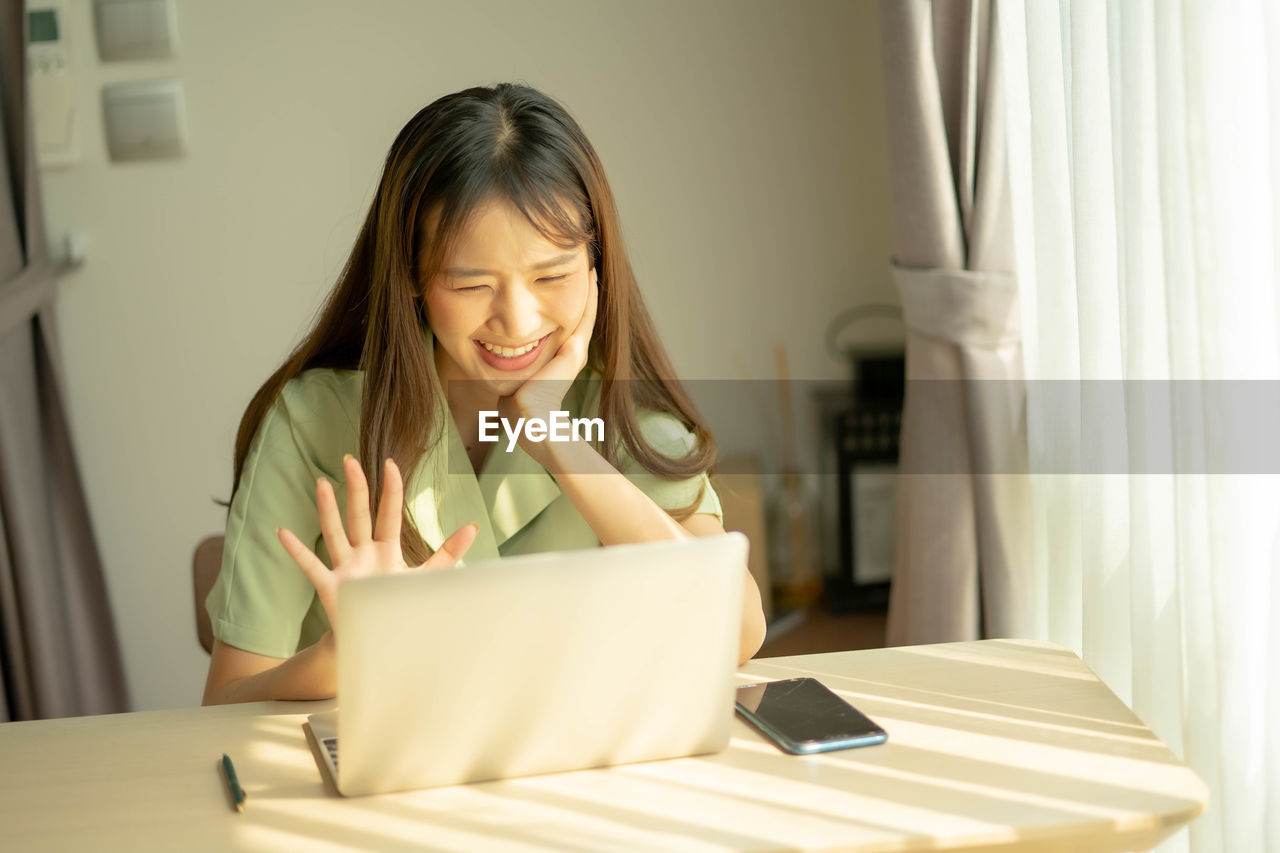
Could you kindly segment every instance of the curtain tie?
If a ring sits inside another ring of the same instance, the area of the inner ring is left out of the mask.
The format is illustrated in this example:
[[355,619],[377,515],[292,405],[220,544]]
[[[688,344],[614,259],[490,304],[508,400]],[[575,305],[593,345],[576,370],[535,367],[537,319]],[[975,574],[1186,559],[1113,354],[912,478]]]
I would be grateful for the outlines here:
[[892,272],[901,296],[905,324],[912,332],[964,346],[996,347],[1018,342],[1021,338],[1020,320],[1015,276],[1006,273],[934,268],[908,268],[892,264]]

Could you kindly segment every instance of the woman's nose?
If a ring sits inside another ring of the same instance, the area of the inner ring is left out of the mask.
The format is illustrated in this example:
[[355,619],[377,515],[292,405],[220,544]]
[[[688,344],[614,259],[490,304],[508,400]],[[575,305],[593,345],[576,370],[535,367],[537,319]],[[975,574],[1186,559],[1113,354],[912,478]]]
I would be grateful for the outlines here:
[[541,315],[539,301],[526,284],[514,283],[500,289],[495,301],[492,325],[507,338],[509,343],[526,343],[525,338],[530,337],[541,331]]

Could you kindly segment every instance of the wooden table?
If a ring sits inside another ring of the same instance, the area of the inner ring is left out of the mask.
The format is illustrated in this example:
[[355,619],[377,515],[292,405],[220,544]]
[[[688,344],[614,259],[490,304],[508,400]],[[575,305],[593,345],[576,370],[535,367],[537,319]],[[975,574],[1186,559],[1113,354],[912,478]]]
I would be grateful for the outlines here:
[[[891,740],[882,746],[804,757],[784,755],[737,719],[731,746],[716,755],[364,798],[342,799],[325,786],[299,726],[306,715],[333,704],[280,702],[0,724],[0,850],[203,849],[654,850],[915,850],[962,849],[1119,851],[1150,848],[1204,811],[1208,789],[1068,649],[1040,642],[985,641],[756,660],[741,669],[743,681],[813,674],[887,728]],[[215,765],[223,751],[232,755],[250,800],[243,815],[232,810]]]

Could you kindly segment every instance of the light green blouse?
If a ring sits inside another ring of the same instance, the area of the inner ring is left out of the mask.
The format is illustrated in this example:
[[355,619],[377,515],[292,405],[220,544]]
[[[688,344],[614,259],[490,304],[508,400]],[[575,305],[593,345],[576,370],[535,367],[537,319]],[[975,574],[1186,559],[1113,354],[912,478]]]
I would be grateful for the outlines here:
[[[345,453],[357,454],[363,373],[314,368],[289,381],[265,416],[253,440],[229,511],[221,572],[206,601],[215,636],[224,643],[262,655],[284,658],[317,641],[328,628],[327,619],[310,583],[277,541],[275,528],[287,527],[325,559],[314,494],[316,481],[322,475],[334,484],[340,508],[346,505],[341,462]],[[464,562],[473,563],[501,556],[596,547],[599,540],[554,479],[518,446],[508,454],[505,436],[489,450],[478,477],[471,469],[455,423],[440,402],[447,433],[407,479],[404,499],[426,543],[436,550],[448,535],[470,521],[479,524],[479,533]],[[722,516],[719,501],[706,475],[674,482],[657,478],[624,454],[620,471],[662,507],[669,510],[685,508],[701,497],[695,512]],[[645,437],[656,450],[670,457],[682,457],[694,446],[695,438],[675,417],[662,413],[642,412],[638,421]],[[585,370],[566,395],[564,407],[574,418],[598,415],[600,382]]]

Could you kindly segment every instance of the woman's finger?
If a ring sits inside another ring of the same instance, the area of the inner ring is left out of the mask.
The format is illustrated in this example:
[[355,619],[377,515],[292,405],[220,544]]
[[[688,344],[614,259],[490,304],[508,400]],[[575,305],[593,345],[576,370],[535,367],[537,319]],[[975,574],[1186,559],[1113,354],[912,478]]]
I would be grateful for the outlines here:
[[598,311],[599,301],[599,291],[597,270],[593,268],[591,275],[591,283],[589,288],[588,305],[584,318],[588,338],[589,340],[593,332]]
[[318,592],[333,581],[329,568],[303,543],[290,531],[284,528],[277,528],[277,537],[287,552],[303,572]]
[[347,454],[343,459],[347,488],[347,534],[352,546],[358,546],[370,541],[372,537],[368,484],[359,462],[351,454]]
[[563,395],[586,363],[596,312],[596,288],[593,281],[589,291],[588,302],[577,326],[569,336],[562,342],[555,355],[545,366],[521,388],[534,384],[543,395],[554,387],[557,402],[563,399]]
[[332,484],[325,477],[317,480],[316,497],[321,533],[329,554],[335,565],[345,563],[350,556],[351,548],[348,538],[343,526]]
[[592,269],[588,292],[588,298],[581,318],[577,327],[566,342],[566,353],[574,364],[575,369],[574,374],[585,364],[591,339],[593,334],[598,307],[599,288],[598,288],[596,271]]
[[440,548],[420,567],[426,569],[439,569],[454,566],[464,555],[474,542],[478,533],[478,525],[470,523],[460,528],[443,541]]
[[381,542],[399,542],[401,533],[401,523],[403,508],[403,484],[399,469],[393,460],[389,458],[384,462],[384,471],[382,492],[378,507],[375,535],[375,539]]
[[558,407],[571,384],[586,364],[598,306],[598,289],[596,272],[592,269],[587,302],[577,325],[570,334],[560,345],[555,354],[544,367],[522,384],[513,395],[522,401],[521,409],[538,409],[540,402],[549,404],[546,408],[553,409]]

